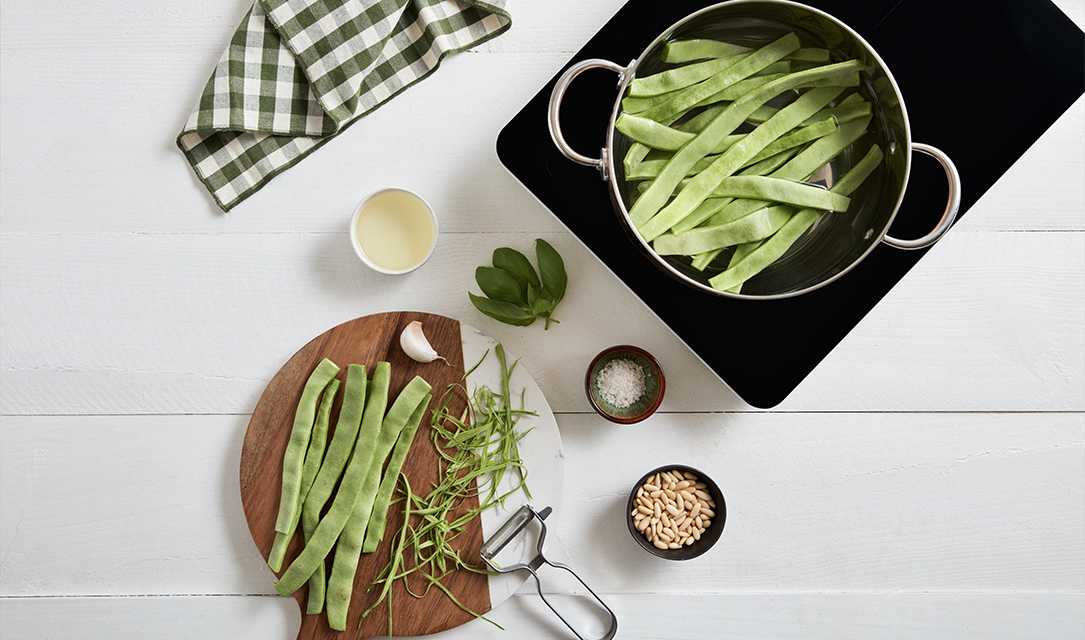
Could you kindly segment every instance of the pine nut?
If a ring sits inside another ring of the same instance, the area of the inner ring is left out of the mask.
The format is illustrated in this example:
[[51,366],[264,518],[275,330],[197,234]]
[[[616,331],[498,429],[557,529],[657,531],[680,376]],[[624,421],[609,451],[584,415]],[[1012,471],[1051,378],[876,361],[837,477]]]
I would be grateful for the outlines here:
[[669,470],[658,472],[644,482],[635,492],[634,508],[631,512],[634,527],[658,548],[678,548],[688,545],[701,538],[715,513],[714,503],[705,483],[698,480],[696,475],[688,471]]

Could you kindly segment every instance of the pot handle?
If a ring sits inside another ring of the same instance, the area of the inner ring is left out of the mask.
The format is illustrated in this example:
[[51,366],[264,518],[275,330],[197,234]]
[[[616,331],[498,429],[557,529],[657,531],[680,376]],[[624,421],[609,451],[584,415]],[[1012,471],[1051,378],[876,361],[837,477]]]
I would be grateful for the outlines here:
[[933,244],[947,232],[956,218],[960,202],[960,177],[954,164],[946,154],[938,149],[929,145],[918,143],[912,143],[912,150],[921,152],[934,158],[942,165],[946,173],[949,184],[949,191],[947,205],[942,217],[933,231],[922,237],[914,240],[900,240],[887,235],[883,237],[883,241],[891,246],[902,249],[918,249],[927,247]]
[[606,148],[601,149],[601,158],[591,158],[583,155],[574,150],[565,140],[561,131],[559,117],[561,103],[565,93],[574,78],[584,71],[595,68],[603,68],[611,70],[619,74],[619,87],[627,72],[627,68],[603,59],[586,59],[573,65],[562,74],[555,85],[550,100],[548,121],[550,134],[555,145],[564,156],[576,163],[597,168],[605,181],[606,177]]

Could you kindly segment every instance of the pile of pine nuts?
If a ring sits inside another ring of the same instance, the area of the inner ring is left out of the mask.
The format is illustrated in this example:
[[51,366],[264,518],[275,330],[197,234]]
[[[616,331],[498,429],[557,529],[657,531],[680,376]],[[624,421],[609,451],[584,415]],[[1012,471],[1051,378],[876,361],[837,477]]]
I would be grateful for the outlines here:
[[630,514],[634,519],[635,527],[658,549],[677,549],[699,540],[711,523],[716,505],[708,491],[705,483],[698,480],[696,474],[675,470],[654,473],[636,492],[633,509]]

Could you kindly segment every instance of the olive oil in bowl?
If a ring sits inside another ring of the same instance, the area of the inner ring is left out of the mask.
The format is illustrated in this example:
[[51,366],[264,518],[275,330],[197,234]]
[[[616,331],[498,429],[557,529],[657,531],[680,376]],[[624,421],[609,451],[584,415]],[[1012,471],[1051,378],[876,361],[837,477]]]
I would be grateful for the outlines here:
[[395,275],[410,272],[422,265],[431,255],[436,243],[437,229],[436,219],[432,210],[424,200],[412,192],[395,188],[378,191],[366,197],[355,210],[350,227],[352,243],[357,254],[369,266],[378,272]]

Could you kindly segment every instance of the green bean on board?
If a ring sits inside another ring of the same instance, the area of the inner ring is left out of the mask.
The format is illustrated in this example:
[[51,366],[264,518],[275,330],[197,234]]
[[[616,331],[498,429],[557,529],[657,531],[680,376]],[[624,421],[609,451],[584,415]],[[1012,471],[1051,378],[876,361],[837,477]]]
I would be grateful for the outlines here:
[[[288,443],[284,455],[280,505],[275,526],[275,532],[285,533],[291,530],[291,526],[295,524],[295,513],[299,507],[299,498],[304,457],[316,416],[317,406],[322,391],[340,369],[331,361],[325,358],[319,363],[305,383],[296,411]],[[282,558],[278,558],[278,562],[269,558],[269,564],[275,572],[281,568]]]
[[[311,538],[319,522],[320,514],[342,475],[347,462],[353,451],[357,440],[368,388],[367,371],[365,365],[349,364],[344,387],[344,395],[334,433],[323,462],[302,508],[302,529],[305,542]],[[323,611],[326,583],[325,563],[319,563],[309,581],[307,613],[313,614]]]
[[[317,565],[323,563],[353,512],[373,455],[373,448],[355,446],[331,505],[301,552],[289,566],[275,586],[280,595],[286,596],[297,590],[316,570]],[[388,363],[381,362],[376,365],[373,377],[368,386],[366,405],[359,434],[359,442],[372,442],[379,431],[379,427],[386,403],[390,368]]]
[[427,394],[398,436],[380,483],[367,527],[362,549],[362,553],[373,553],[384,536],[390,503],[399,475],[415,436],[432,396]]
[[299,504],[295,511],[293,522],[288,532],[276,532],[270,556],[271,560],[280,566],[284,558],[287,545],[293,537],[304,510],[304,503],[314,481],[324,456],[331,408],[340,385],[339,379],[333,378],[324,389],[317,412],[303,464],[299,489]]
[[[436,587],[463,610],[486,619],[462,604],[440,581],[455,570],[489,573],[483,566],[466,563],[453,543],[469,523],[483,511],[499,504],[522,489],[530,499],[523,462],[519,457],[518,443],[527,433],[516,430],[516,422],[524,415],[538,415],[524,408],[522,399],[518,409],[513,406],[508,383],[513,367],[506,366],[503,347],[499,344],[494,349],[501,368],[501,393],[482,386],[470,394],[464,385],[469,376],[489,354],[467,372],[461,382],[450,386],[438,404],[431,423],[431,437],[441,458],[438,484],[424,497],[413,494],[406,477],[401,474],[405,508],[404,523],[395,537],[389,563],[372,585],[381,588],[377,600],[363,615],[363,619],[390,596],[392,582],[401,579],[409,595],[422,598]],[[470,406],[460,417],[449,412],[450,401],[458,394],[467,394]],[[512,489],[501,490],[502,478],[510,467],[519,474]],[[472,497],[478,497],[478,507],[462,512],[464,504]],[[390,601],[388,607],[390,637],[392,613]],[[423,587],[412,586],[410,578]]]
[[383,418],[379,435],[372,443],[370,459],[363,481],[350,516],[342,528],[335,546],[335,555],[327,585],[326,606],[329,625],[334,630],[345,630],[347,611],[366,530],[380,483],[384,463],[401,432],[430,391],[430,385],[419,376],[415,376],[398,395]]

